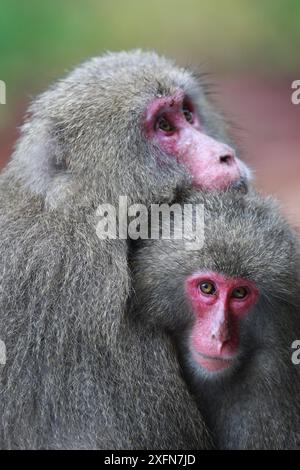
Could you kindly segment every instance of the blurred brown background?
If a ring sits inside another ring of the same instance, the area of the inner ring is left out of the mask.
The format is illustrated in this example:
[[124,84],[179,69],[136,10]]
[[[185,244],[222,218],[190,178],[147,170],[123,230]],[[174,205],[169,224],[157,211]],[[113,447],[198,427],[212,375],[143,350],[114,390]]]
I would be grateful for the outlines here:
[[209,71],[217,93],[216,99],[230,120],[237,125],[234,132],[246,159],[255,171],[256,185],[266,193],[271,193],[281,200],[283,208],[290,219],[300,228],[300,107],[291,103],[291,83],[300,77],[300,0],[187,0],[183,1],[161,0],[144,1],[132,0],[90,0],[38,1],[0,0],[0,80],[5,81],[7,89],[6,105],[0,104],[0,166],[4,166],[12,150],[25,109],[32,96],[41,91],[56,78],[89,56],[98,55],[107,50],[117,50],[138,47],[153,49],[176,58],[182,65],[192,65],[205,71]]

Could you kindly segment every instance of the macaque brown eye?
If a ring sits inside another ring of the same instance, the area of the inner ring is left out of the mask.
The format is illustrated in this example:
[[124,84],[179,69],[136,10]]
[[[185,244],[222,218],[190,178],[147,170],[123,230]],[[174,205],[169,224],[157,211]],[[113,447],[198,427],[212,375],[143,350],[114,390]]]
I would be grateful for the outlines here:
[[171,124],[165,117],[161,116],[158,120],[156,126],[156,127],[165,132],[170,132],[174,130],[174,128]]
[[212,283],[208,281],[203,281],[199,286],[200,289],[202,293],[209,295],[214,295],[216,291],[215,285]]
[[235,288],[232,292],[232,297],[238,299],[243,299],[248,295],[248,291],[247,288],[243,287],[237,287],[239,288]]
[[183,108],[183,113],[187,122],[191,123],[193,120],[193,113],[187,108]]

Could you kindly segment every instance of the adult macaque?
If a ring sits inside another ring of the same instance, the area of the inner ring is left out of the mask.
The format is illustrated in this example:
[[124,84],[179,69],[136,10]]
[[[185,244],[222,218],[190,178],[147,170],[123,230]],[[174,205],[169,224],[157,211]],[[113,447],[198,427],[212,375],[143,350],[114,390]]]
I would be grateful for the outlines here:
[[207,433],[194,403],[188,394],[180,377],[172,346],[162,340],[161,333],[145,338],[141,326],[127,327],[124,314],[131,286],[127,262],[127,240],[98,240],[96,233],[96,210],[99,204],[117,204],[120,196],[128,196],[129,203],[175,202],[188,188],[195,187],[205,190],[246,187],[250,172],[236,156],[225,135],[225,125],[208,100],[203,86],[190,72],[155,54],[135,51],[107,55],[89,60],[36,99],[30,108],[12,159],[0,177],[0,337],[7,347],[7,361],[0,378],[0,448],[138,448],[184,449],[208,447]]
[[132,257],[136,303],[131,314],[134,318],[139,318],[149,330],[160,328],[171,336],[177,347],[184,375],[198,401],[200,409],[219,449],[294,449],[300,447],[300,368],[292,362],[294,340],[300,339],[300,324],[299,241],[273,203],[254,194],[243,197],[229,193],[198,195],[185,202],[196,203],[205,203],[205,243],[203,249],[196,251],[186,250],[185,240],[164,240],[140,242]]

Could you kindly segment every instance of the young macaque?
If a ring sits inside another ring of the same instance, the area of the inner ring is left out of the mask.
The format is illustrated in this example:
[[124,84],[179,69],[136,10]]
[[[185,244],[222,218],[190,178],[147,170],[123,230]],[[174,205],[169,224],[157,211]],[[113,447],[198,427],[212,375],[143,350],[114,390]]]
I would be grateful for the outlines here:
[[292,360],[293,351],[291,347],[294,341],[300,338],[300,323],[299,240],[282,216],[273,202],[253,193],[243,196],[229,192],[225,193],[199,194],[186,201],[194,204],[205,203],[205,237],[204,246],[196,251],[187,248],[187,239],[174,240],[141,241],[134,248],[131,262],[134,275],[135,304],[130,313],[144,323],[145,329],[161,329],[172,338],[177,349],[184,376],[218,447],[222,449],[300,449],[300,368]]

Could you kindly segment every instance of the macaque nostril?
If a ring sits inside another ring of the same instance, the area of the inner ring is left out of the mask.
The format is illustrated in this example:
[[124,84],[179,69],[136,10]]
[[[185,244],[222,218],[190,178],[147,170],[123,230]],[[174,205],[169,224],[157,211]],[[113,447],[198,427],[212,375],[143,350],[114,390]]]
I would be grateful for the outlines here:
[[225,155],[224,155],[220,157],[220,163],[224,163],[229,164],[233,161],[233,156],[229,154]]

